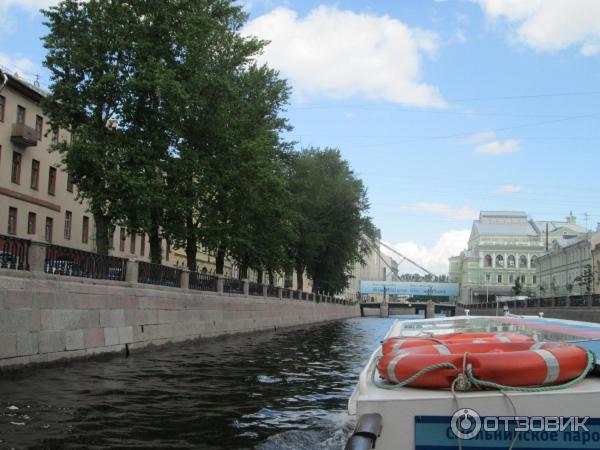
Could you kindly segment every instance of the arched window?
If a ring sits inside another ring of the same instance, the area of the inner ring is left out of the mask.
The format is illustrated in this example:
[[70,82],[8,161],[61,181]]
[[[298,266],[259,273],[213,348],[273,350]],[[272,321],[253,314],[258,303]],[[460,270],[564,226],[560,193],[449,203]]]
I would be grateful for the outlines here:
[[492,265],[492,259],[491,255],[485,255],[484,260],[484,267],[491,267]]
[[512,268],[516,267],[516,261],[514,255],[509,255],[507,259],[507,267]]
[[504,259],[502,255],[497,255],[496,258],[496,267],[504,267]]
[[537,262],[537,258],[536,256],[532,256],[530,263],[531,267],[532,268],[536,267]]
[[519,268],[527,268],[527,258],[525,255],[521,255],[519,258]]

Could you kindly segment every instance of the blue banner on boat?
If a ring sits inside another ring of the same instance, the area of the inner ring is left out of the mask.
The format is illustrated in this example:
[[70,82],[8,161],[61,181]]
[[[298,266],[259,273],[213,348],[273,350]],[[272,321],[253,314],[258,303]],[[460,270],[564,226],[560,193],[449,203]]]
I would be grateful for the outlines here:
[[413,282],[397,282],[375,281],[360,281],[360,292],[363,294],[377,294],[417,296],[444,297],[455,297],[459,295],[459,287],[458,283]]
[[[595,449],[600,448],[600,419],[594,418],[585,419],[585,430],[574,431],[568,427],[561,431],[547,431],[542,427],[516,433],[515,429],[516,423],[513,417],[509,419],[507,426],[502,426],[504,422],[496,429],[492,431],[483,428],[470,439],[461,439],[461,447],[466,450],[507,450],[517,435],[513,450],[527,450],[531,449],[542,450],[572,450]],[[453,417],[447,416],[415,416],[415,450],[456,450],[458,446],[458,439],[452,430],[451,422]],[[487,417],[481,417],[481,424],[489,418],[491,423],[498,418]],[[527,418],[533,420],[538,418]]]

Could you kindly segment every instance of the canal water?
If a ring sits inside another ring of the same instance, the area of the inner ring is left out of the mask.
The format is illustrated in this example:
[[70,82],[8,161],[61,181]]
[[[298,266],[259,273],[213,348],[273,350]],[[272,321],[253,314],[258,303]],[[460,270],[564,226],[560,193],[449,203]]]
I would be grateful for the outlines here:
[[0,448],[161,448],[295,450],[342,449],[353,428],[353,420],[347,413],[347,403],[362,367],[395,319],[359,318],[296,329],[230,337],[134,353],[128,358],[116,356],[100,360],[72,362],[63,365],[31,369],[0,376]]

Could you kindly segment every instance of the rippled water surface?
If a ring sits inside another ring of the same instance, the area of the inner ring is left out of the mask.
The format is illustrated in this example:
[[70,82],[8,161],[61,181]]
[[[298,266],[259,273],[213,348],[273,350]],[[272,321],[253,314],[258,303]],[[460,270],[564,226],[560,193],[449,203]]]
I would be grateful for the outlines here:
[[353,427],[353,421],[346,411],[347,403],[362,367],[394,319],[362,318],[285,331],[237,336],[132,354],[129,358],[117,357],[101,360],[73,362],[65,365],[33,369],[0,377],[0,448],[91,448],[122,447],[133,448],[272,449],[341,449]]

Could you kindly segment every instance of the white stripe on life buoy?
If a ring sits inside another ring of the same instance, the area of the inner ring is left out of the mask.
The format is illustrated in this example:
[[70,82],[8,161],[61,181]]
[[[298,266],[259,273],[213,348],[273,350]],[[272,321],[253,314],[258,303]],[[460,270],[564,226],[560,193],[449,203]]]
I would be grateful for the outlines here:
[[510,343],[511,341],[512,340],[508,337],[500,334],[500,335],[497,336],[497,339],[501,342],[506,343]]
[[537,350],[542,348],[546,343],[547,342],[537,342],[531,346],[530,349],[531,350]]
[[544,360],[546,364],[547,373],[543,384],[547,384],[554,383],[558,378],[560,371],[560,366],[559,362],[555,356],[550,352],[546,350],[539,349],[534,350],[534,352],[541,356]]
[[440,354],[450,355],[450,351],[445,345],[439,344],[433,346],[438,352]]
[[388,365],[387,369],[388,379],[395,383],[400,383],[395,374],[395,370],[396,366],[400,360],[408,355],[408,353],[401,353],[399,354],[398,354],[393,358],[392,359]]
[[406,341],[399,341],[394,344],[392,348],[392,352],[397,352],[402,346]]

